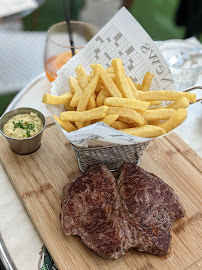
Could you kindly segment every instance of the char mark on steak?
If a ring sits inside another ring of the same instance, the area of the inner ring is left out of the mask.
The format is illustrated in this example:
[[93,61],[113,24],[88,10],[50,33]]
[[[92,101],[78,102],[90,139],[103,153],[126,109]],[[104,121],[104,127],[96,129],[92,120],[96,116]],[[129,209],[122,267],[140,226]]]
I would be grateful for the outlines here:
[[124,255],[127,250],[131,248],[149,252],[153,254],[163,255],[167,254],[171,238],[170,234],[170,230],[174,221],[184,215],[184,211],[172,189],[160,179],[153,174],[149,173],[132,163],[125,163],[122,167],[117,181],[105,165],[98,164],[88,169],[84,174],[65,186],[63,192],[61,216],[62,227],[66,235],[79,235],[84,243],[97,254],[103,258],[116,259]]

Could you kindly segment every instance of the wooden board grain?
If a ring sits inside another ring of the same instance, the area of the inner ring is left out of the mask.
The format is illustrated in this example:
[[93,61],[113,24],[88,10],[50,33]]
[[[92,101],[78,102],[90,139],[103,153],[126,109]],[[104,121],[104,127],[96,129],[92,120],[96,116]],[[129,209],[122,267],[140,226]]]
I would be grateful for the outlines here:
[[202,178],[201,174],[202,162],[200,157],[174,133],[162,138],[153,140],[149,145],[142,157],[140,166],[162,178],[165,182],[172,186],[180,198],[186,211],[186,216],[174,223],[172,234],[171,250],[169,255],[165,257],[160,257],[132,250],[128,251],[126,255],[118,260],[105,260],[99,257],[92,252],[82,243],[78,237],[71,236],[65,237],[61,229],[59,216],[60,212],[60,200],[63,186],[74,178],[80,173],[78,167],[76,156],[73,150],[59,128],[54,124],[50,122],[45,130],[42,139],[42,144],[38,151],[30,155],[20,156],[11,151],[5,138],[0,135],[0,159],[8,175],[40,235],[57,265],[60,270],[96,270],[100,269],[105,270],[148,270],[152,269],[159,270],[166,269],[179,270],[187,268],[194,269],[201,257],[202,253]]

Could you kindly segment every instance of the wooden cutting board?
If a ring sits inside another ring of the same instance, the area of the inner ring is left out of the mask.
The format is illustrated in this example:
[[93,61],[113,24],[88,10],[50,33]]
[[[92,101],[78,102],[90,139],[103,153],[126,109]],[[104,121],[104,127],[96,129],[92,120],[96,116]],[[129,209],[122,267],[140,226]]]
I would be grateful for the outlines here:
[[73,236],[65,237],[61,229],[59,216],[60,212],[60,200],[63,186],[77,176],[79,172],[77,161],[74,151],[61,131],[55,124],[50,122],[44,132],[42,140],[42,144],[38,151],[29,155],[20,156],[11,151],[4,137],[0,135],[0,159],[8,175],[40,235],[49,251],[56,264],[60,270],[119,270],[151,270],[174,269],[179,270],[187,268],[194,269],[201,269],[202,263],[202,178],[201,170],[202,168],[202,162],[199,156],[174,133],[162,138],[153,140],[145,151],[142,157],[140,166],[162,178],[165,182],[172,186],[179,197],[186,211],[186,216],[175,223],[172,230],[172,238],[170,254],[164,257],[161,257],[131,250],[127,252],[125,256],[117,260],[106,260],[99,257],[87,248],[78,237]]

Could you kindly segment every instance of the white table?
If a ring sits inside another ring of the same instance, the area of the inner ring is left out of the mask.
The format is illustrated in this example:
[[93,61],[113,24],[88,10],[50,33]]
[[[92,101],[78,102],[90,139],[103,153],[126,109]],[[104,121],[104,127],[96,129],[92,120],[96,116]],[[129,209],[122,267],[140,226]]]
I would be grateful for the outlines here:
[[[38,264],[40,257],[39,253],[42,247],[43,243],[40,237],[34,227],[18,196],[8,178],[1,164],[0,165],[0,187],[1,185],[0,194],[0,230],[7,249],[17,269],[22,270],[34,270],[38,269]],[[40,110],[46,116],[48,116],[45,104],[41,102],[44,94],[49,92],[51,86],[43,73],[33,81],[17,95],[8,107],[7,110],[19,107],[31,107]],[[202,157],[202,105],[200,101],[198,103],[191,105],[188,110],[189,111],[188,118],[175,132],[188,144]],[[6,254],[2,255],[3,253],[0,247],[0,254],[7,265],[7,269],[11,270],[16,268],[9,262],[6,263]],[[198,95],[201,96],[202,89]]]
[[[3,240],[10,255],[17,269],[22,270],[37,270],[40,257],[39,253],[43,244],[41,239],[34,227],[15,190],[10,182],[4,169],[0,163],[0,212],[0,230]],[[44,93],[48,93],[51,86],[49,82],[43,74],[39,76],[26,87],[16,96],[8,107],[7,110],[13,109],[15,107],[24,107],[26,106],[35,108],[43,112],[47,117],[46,106],[41,101]],[[2,260],[6,266],[7,269],[16,269],[11,265],[9,265],[10,258],[7,259],[8,254],[0,254],[0,258],[3,257]]]

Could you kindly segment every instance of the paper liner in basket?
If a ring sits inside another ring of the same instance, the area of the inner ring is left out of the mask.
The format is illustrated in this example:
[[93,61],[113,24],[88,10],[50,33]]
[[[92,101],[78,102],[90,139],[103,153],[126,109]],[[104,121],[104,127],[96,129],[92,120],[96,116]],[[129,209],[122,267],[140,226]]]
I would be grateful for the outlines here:
[[[52,83],[51,94],[54,95],[60,95],[70,90],[69,83],[69,76],[76,76],[75,69],[79,64],[82,64],[87,74],[91,72],[90,64],[97,63],[102,64],[106,68],[110,67],[112,58],[121,58],[123,62],[125,70],[127,76],[131,77],[134,82],[141,82],[146,72],[150,71],[154,76],[151,86],[151,90],[175,90],[175,87],[171,73],[167,64],[158,48],[149,36],[129,12],[123,7],[88,43],[84,48],[69,61],[58,71],[56,80]],[[141,143],[151,140],[151,138],[143,138],[137,137],[123,133],[108,126],[101,122],[97,123],[69,133],[63,130],[65,135],[76,147],[105,146],[121,144],[124,145]],[[47,105],[50,115],[54,114],[58,115],[64,110],[64,106],[59,106]]]

